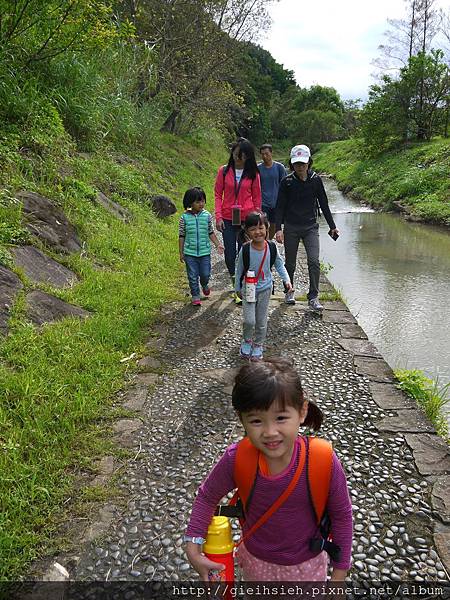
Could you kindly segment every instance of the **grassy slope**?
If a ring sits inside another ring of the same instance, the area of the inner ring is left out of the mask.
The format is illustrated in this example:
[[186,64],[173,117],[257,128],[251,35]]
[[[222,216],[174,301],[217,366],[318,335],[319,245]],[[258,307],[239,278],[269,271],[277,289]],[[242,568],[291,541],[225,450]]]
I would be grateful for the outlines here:
[[[135,369],[135,361],[119,362],[133,352],[142,353],[144,338],[161,302],[180,297],[179,287],[182,267],[178,260],[177,237],[178,214],[160,222],[143,203],[149,192],[167,194],[181,206],[182,192],[191,185],[203,185],[207,192],[209,209],[212,204],[212,183],[219,161],[226,159],[221,139],[210,132],[207,139],[186,140],[155,134],[147,147],[120,157],[108,153],[85,155],[76,154],[67,139],[44,153],[19,153],[10,139],[0,137],[0,155],[3,165],[0,205],[0,262],[9,263],[7,241],[26,240],[27,236],[20,224],[20,206],[7,200],[20,188],[37,191],[60,203],[86,243],[86,252],[68,257],[54,256],[78,274],[80,282],[71,289],[61,291],[33,284],[17,269],[26,290],[41,288],[91,311],[92,317],[84,321],[68,319],[38,330],[25,319],[23,293],[16,303],[10,323],[10,336],[0,340],[0,518],[0,579],[12,579],[23,574],[27,564],[44,549],[49,552],[64,502],[81,494],[73,490],[74,474],[91,470],[94,459],[108,449],[108,433],[115,411],[112,405],[115,392],[123,386],[128,371]],[[135,216],[130,224],[124,224],[91,201],[98,188],[130,210]]]
[[430,142],[412,145],[400,151],[392,151],[374,159],[363,158],[358,141],[348,140],[321,145],[314,157],[314,165],[318,170],[332,174],[341,189],[351,190],[359,197],[366,200],[375,207],[385,210],[392,210],[396,200],[410,213],[425,221],[450,225],[450,140],[438,139]]

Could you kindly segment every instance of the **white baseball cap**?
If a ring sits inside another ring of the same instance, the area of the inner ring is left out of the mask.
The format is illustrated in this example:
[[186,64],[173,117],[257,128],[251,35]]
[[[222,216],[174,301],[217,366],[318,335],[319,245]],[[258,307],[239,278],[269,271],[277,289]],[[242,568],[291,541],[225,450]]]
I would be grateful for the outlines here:
[[292,164],[299,162],[308,163],[310,159],[311,155],[310,149],[305,145],[295,145],[291,150],[290,156],[290,160]]

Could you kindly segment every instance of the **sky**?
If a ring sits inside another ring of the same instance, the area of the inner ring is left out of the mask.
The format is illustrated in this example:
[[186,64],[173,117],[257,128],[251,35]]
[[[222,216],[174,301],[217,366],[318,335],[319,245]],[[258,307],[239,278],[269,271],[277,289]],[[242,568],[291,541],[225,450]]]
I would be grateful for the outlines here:
[[[360,98],[366,101],[369,87],[376,80],[371,76],[377,69],[370,63],[381,54],[377,47],[386,41],[383,34],[388,27],[387,18],[404,18],[407,12],[405,0],[315,0],[311,2],[304,0],[281,0],[271,6],[269,11],[273,20],[271,30],[258,43],[271,53],[273,57],[287,69],[294,71],[296,80],[299,85],[307,88],[315,84],[334,87],[344,100]],[[448,1],[437,0],[435,6],[448,8]]]

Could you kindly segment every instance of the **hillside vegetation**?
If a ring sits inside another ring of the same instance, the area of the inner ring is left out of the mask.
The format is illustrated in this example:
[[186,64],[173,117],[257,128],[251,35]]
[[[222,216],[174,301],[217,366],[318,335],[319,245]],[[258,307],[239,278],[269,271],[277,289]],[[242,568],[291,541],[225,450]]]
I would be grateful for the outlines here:
[[351,192],[356,198],[369,202],[372,206],[381,210],[404,210],[419,219],[428,222],[450,226],[450,139],[436,139],[429,142],[418,142],[403,148],[390,151],[374,157],[364,157],[362,142],[352,139],[320,145],[314,157],[314,167],[335,177],[340,189]]
[[[179,290],[183,278],[178,256],[177,214],[160,221],[146,205],[150,193],[165,193],[180,207],[183,190],[193,185],[206,186],[209,207],[212,203],[212,183],[219,161],[225,157],[222,139],[213,132],[184,139],[168,134],[153,133],[147,144],[131,149],[79,153],[61,127],[49,145],[40,149],[40,153],[11,146],[6,156],[7,160],[0,206],[0,262],[15,270],[25,286],[13,308],[9,336],[0,339],[0,448],[0,578],[12,579],[24,574],[24,567],[45,548],[46,554],[62,541],[53,539],[66,510],[76,512],[93,491],[88,489],[75,492],[73,485],[75,475],[90,472],[97,457],[111,450],[110,421],[119,414],[113,407],[114,393],[122,387],[128,371],[136,369],[152,320],[163,302],[183,297]],[[14,267],[9,252],[11,245],[30,241],[29,234],[22,224],[20,204],[13,199],[13,192],[20,189],[37,191],[61,206],[86,245],[83,253],[62,257],[45,248],[47,254],[57,259],[76,273],[81,281],[69,289],[59,290],[30,282],[21,270]],[[92,316],[85,320],[69,319],[37,329],[25,317],[24,295],[32,289],[42,289],[92,312]],[[130,223],[125,224],[92,201],[98,190],[130,210],[133,216]],[[133,353],[137,353],[133,360],[120,362]]]

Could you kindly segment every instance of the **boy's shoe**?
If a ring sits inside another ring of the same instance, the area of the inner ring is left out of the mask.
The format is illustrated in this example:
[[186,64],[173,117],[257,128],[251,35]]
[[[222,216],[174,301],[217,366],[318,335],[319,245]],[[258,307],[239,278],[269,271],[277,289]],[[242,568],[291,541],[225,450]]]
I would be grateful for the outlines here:
[[285,292],[285,298],[284,302],[289,305],[295,305],[296,302],[294,293],[295,294],[294,290],[290,290],[290,291]]
[[202,288],[202,292],[203,294],[206,298],[210,296],[211,290],[208,286],[207,288]]
[[201,306],[201,300],[197,298],[198,299],[193,299],[192,301],[192,305],[195,306]]
[[308,303],[309,308],[314,311],[321,311],[323,310],[323,306],[320,303],[317,297],[309,300]]
[[253,345],[251,356],[251,360],[254,361],[258,361],[263,359],[263,347],[260,345]]
[[233,291],[232,297],[236,305],[241,306],[242,304],[242,300],[235,291],[234,293]]
[[240,350],[240,357],[246,359],[250,359],[252,352],[252,341],[250,340],[245,340],[241,343]]

